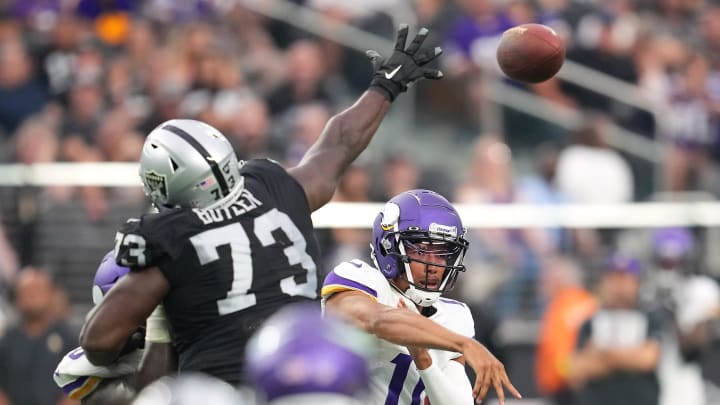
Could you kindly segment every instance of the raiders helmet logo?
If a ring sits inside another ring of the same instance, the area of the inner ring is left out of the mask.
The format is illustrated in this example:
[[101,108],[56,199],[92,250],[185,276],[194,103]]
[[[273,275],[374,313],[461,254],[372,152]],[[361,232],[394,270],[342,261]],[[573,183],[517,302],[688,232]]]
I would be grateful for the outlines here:
[[158,199],[162,200],[166,200],[168,196],[167,189],[167,181],[165,176],[154,171],[146,171],[144,174],[144,180],[145,186],[149,189],[151,198],[154,200]]

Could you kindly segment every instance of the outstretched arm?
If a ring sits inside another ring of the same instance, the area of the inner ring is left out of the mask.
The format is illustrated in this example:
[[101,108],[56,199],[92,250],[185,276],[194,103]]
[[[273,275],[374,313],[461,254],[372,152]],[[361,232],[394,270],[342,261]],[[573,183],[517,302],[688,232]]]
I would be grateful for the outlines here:
[[328,122],[318,141],[311,147],[297,166],[288,170],[291,175],[297,179],[304,189],[312,212],[324,205],[333,197],[338,181],[347,168],[367,146],[388,111],[390,104],[387,98],[378,92],[370,89],[359,98],[354,105],[331,118]]
[[395,48],[389,59],[385,60],[375,51],[367,51],[375,67],[375,73],[369,89],[349,108],[331,118],[317,142],[311,147],[297,166],[287,171],[297,179],[304,189],[312,212],[321,207],[332,198],[339,180],[347,168],[367,146],[380,125],[388,110],[391,102],[411,84],[423,78],[439,79],[443,76],[440,71],[423,67],[427,63],[439,56],[441,52],[440,47],[424,51],[421,46],[428,33],[427,29],[421,29],[410,45],[405,47],[408,30],[408,26],[404,25],[399,28]]
[[[456,358],[441,367],[433,361],[428,350],[425,348],[414,346],[408,346],[407,348],[414,361],[416,367],[425,386],[425,392],[433,405],[468,405],[473,403],[472,387],[465,370],[465,361],[462,355]],[[400,300],[397,308],[408,308],[404,300]]]
[[511,383],[502,364],[482,345],[474,339],[460,335],[413,311],[401,308],[394,308],[380,304],[361,292],[351,291],[343,291],[333,295],[325,302],[327,311],[349,320],[362,329],[384,340],[404,346],[414,346],[462,353],[466,362],[475,370],[477,375],[473,389],[473,397],[484,398],[489,388],[493,387],[503,405],[505,396],[503,386],[517,398],[521,397],[518,391]]
[[89,361],[96,365],[107,365],[113,362],[120,354],[129,337],[142,325],[168,292],[169,284],[162,272],[156,267],[150,267],[139,271],[132,271],[122,278],[113,286],[100,304],[92,310],[81,332],[81,344]]

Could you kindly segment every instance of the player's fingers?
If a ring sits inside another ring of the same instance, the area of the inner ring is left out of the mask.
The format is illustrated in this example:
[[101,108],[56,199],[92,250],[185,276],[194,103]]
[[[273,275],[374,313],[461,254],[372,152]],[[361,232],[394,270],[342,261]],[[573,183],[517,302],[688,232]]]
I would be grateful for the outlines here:
[[426,38],[430,30],[424,27],[419,30],[417,34],[411,43],[406,50],[406,53],[413,55],[417,52]]
[[365,53],[368,58],[370,59],[373,66],[374,70],[378,70],[380,66],[382,59],[382,55],[380,55],[377,51],[373,50],[367,50]]
[[398,29],[397,34],[395,48],[395,50],[401,51],[405,51],[405,46],[409,28],[410,27],[406,24],[401,24]]
[[483,376],[484,378],[483,370],[475,370],[476,372],[476,376],[472,392],[473,398],[477,398],[478,397],[483,386]]
[[506,375],[505,375],[503,380],[503,384],[506,389],[515,397],[519,399],[523,398],[519,391],[514,386],[510,381],[508,376]]
[[477,401],[479,402],[483,400],[486,396],[489,390],[490,384],[488,381],[484,382],[481,389],[476,398]]
[[423,72],[423,77],[429,79],[435,80],[442,79],[444,76],[443,72],[439,70],[435,69],[424,69]]
[[482,386],[480,391],[477,396],[477,400],[483,400],[486,396],[492,383],[493,377],[492,372],[489,370],[485,370],[482,380]]
[[381,58],[381,56],[377,51],[373,50],[367,50],[365,53],[367,57],[374,61],[380,58]]
[[419,56],[415,58],[416,63],[421,66],[424,65],[437,57],[442,54],[442,49],[439,47],[435,47],[435,48],[422,52]]
[[495,391],[498,397],[499,403],[500,405],[504,405],[505,401],[505,395],[502,384],[501,380],[498,378],[494,378],[492,383]]

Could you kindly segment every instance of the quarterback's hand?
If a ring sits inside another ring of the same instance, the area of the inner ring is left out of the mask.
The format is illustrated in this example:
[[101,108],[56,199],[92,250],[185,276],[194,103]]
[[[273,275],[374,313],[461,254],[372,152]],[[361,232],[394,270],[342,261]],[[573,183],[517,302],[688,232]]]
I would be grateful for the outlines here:
[[431,49],[420,49],[429,32],[427,28],[421,28],[409,46],[405,47],[408,33],[408,24],[401,24],[398,30],[395,47],[389,59],[384,59],[377,51],[371,50],[366,51],[366,55],[371,59],[375,73],[371,82],[370,87],[379,91],[392,101],[401,93],[406,91],[409,85],[422,78],[435,79],[440,79],[444,76],[440,70],[423,67],[428,63],[438,57],[443,52],[439,46]]
[[510,381],[503,364],[481,344],[473,339],[468,339],[463,348],[463,353],[466,363],[472,367],[476,374],[476,378],[473,387],[473,396],[478,402],[484,399],[491,385],[496,392],[501,405],[504,404],[505,396],[503,386],[514,396],[519,399],[522,396]]

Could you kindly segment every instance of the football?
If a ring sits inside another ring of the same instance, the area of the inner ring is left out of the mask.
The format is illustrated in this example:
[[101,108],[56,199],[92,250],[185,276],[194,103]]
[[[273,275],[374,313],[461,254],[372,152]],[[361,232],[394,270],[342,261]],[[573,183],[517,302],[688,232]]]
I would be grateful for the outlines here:
[[539,24],[524,24],[508,29],[503,34],[496,55],[498,63],[502,71],[509,77],[515,80],[528,83],[538,83],[548,80],[558,72],[564,62],[565,54],[565,47],[563,41],[552,28]]

